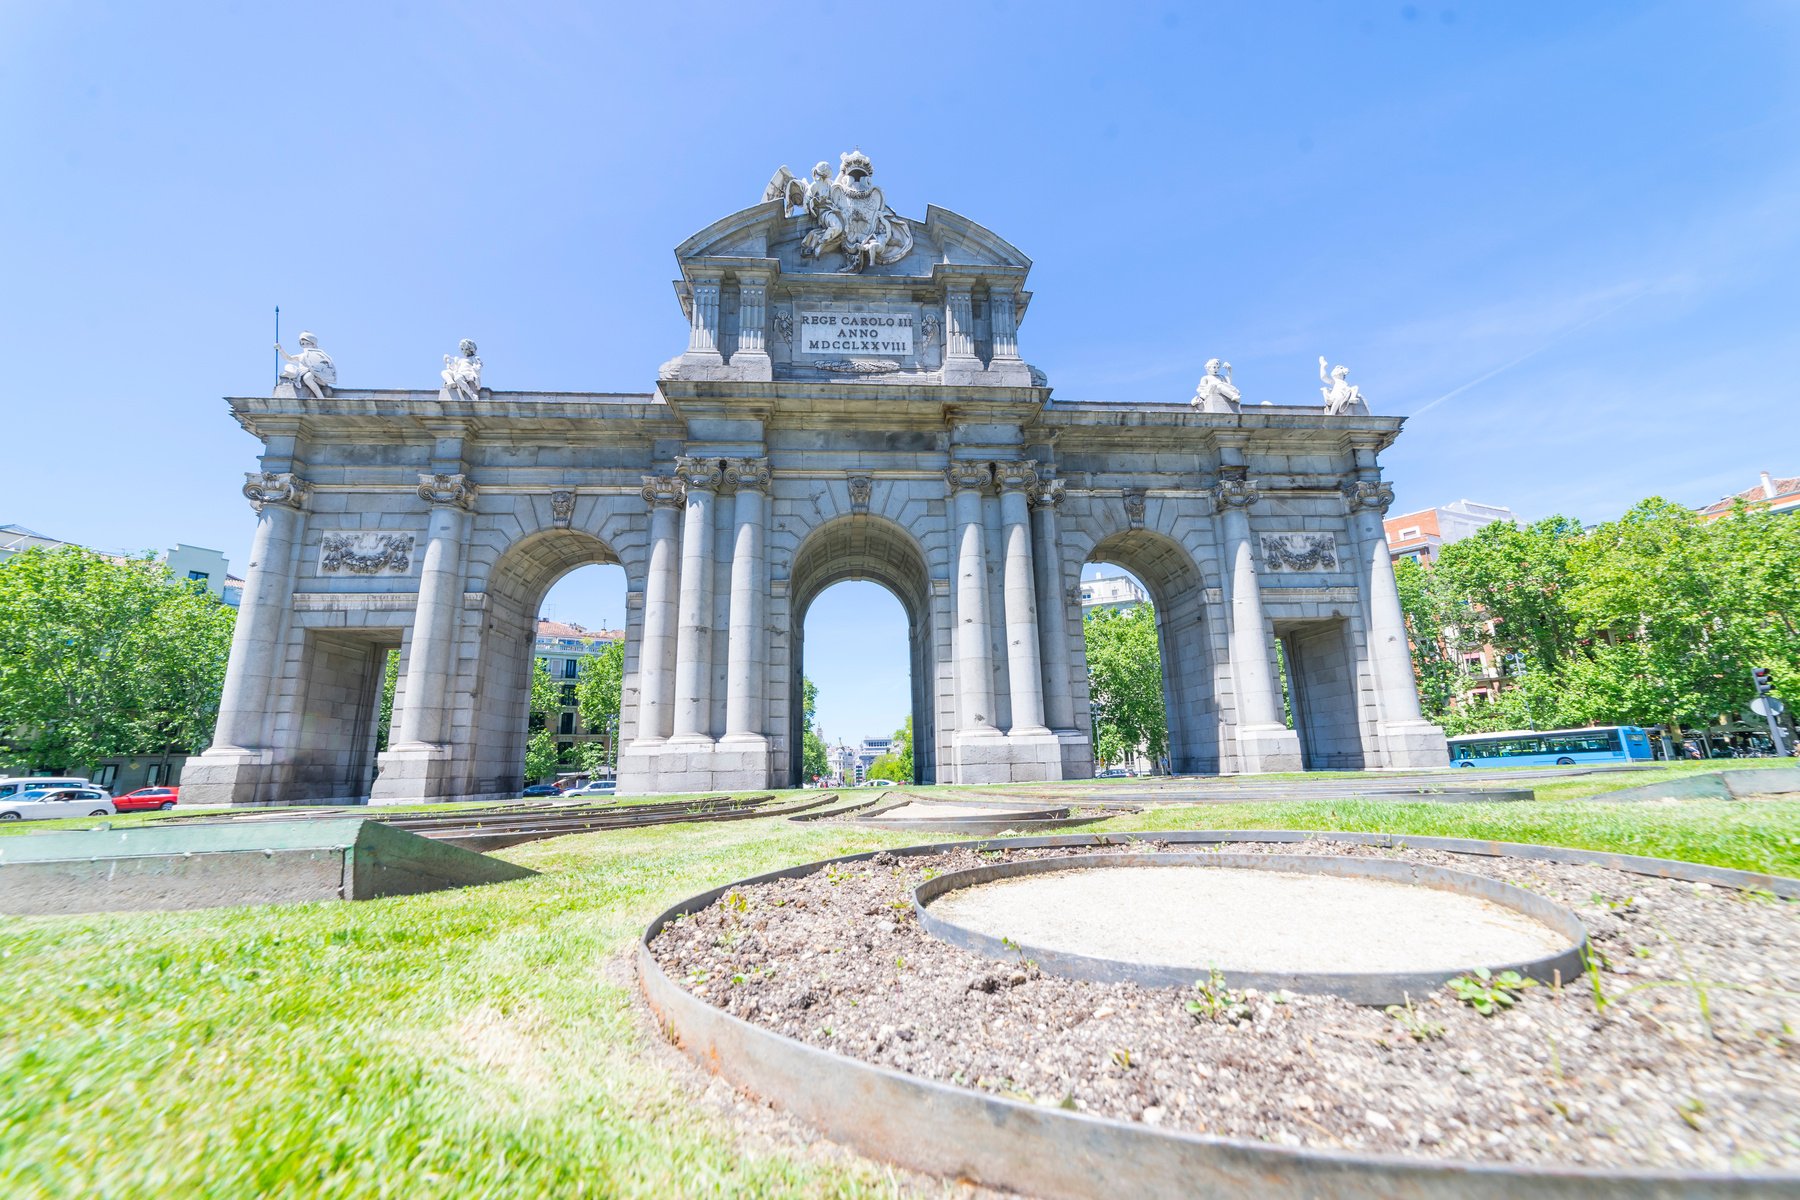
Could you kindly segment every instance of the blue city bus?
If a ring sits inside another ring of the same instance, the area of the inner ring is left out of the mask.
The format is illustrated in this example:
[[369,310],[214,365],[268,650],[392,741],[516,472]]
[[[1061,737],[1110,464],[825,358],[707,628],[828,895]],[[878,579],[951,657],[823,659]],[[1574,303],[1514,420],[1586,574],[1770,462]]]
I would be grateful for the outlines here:
[[1640,727],[1610,726],[1550,731],[1512,731],[1448,738],[1451,764],[1458,767],[1495,766],[1534,766],[1651,761],[1654,756],[1648,731]]

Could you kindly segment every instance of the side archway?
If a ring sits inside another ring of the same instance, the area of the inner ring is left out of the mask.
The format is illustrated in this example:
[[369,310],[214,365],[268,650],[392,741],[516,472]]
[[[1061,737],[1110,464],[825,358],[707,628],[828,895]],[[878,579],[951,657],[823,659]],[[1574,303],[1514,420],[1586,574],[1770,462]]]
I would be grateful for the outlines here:
[[[530,712],[531,678],[537,617],[550,587],[571,571],[590,565],[624,565],[609,544],[595,535],[576,529],[553,529],[530,534],[509,547],[489,569],[473,694],[472,791],[487,794],[515,792],[522,784]],[[625,668],[628,678],[635,670],[635,640],[628,631]]]
[[900,601],[908,620],[915,783],[930,783],[936,779],[937,754],[935,653],[930,573],[923,550],[904,528],[884,518],[860,514],[835,518],[811,532],[795,553],[789,575],[790,623],[792,646],[790,688],[790,782],[797,785],[802,779],[804,630],[807,612],[814,600],[830,585],[849,580],[865,580],[883,586]]
[[[1185,548],[1167,536],[1146,529],[1130,529],[1105,536],[1088,551],[1086,562],[1116,564],[1143,582],[1155,609],[1169,744],[1169,769],[1176,774],[1216,774],[1220,768],[1219,724],[1213,653],[1205,616],[1204,579],[1200,568]],[[1086,675],[1085,642],[1079,668]]]

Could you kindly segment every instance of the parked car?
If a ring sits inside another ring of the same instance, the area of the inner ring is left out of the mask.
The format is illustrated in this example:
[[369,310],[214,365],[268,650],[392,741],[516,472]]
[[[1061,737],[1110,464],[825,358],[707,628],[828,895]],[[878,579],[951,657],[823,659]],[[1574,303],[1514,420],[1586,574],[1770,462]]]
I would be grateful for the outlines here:
[[86,778],[63,776],[39,776],[37,777],[17,777],[0,779],[0,802],[4,802],[27,790],[47,788],[92,788],[105,791]]
[[558,796],[562,794],[561,790],[554,784],[540,783],[529,785],[522,789],[521,797],[543,797]]
[[145,787],[115,798],[114,803],[118,812],[157,810],[166,810],[174,808],[179,800],[179,787]]
[[31,819],[52,819],[74,817],[101,817],[114,815],[117,811],[111,798],[101,789],[94,787],[73,788],[42,788],[28,789],[0,801],[0,821]]
[[606,780],[604,781],[594,781],[580,787],[567,790],[561,794],[565,797],[614,797],[616,793],[616,781]]

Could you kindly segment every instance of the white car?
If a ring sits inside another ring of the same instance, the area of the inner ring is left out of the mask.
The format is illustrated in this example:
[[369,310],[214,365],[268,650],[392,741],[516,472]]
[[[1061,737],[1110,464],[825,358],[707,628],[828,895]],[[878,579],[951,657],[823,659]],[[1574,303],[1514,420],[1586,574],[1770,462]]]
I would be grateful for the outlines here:
[[94,787],[75,788],[38,788],[26,790],[0,801],[0,821],[28,819],[50,819],[80,817],[103,817],[116,815],[117,810],[110,797],[103,791]]

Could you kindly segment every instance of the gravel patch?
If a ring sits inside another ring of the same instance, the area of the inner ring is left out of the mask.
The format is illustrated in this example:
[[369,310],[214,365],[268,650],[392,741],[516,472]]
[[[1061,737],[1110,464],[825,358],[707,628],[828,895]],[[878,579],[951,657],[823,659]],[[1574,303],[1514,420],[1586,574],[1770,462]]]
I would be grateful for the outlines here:
[[1035,947],[1122,961],[1268,973],[1389,972],[1445,970],[1535,960],[1568,949],[1568,940],[1538,920],[1478,897],[1384,880],[1301,876],[1198,865],[1061,871],[958,889],[931,902],[933,914],[979,932]]
[[1800,1170],[1800,907],[1767,896],[1588,867],[1340,844],[1321,838],[1301,844],[1232,845],[1231,852],[1396,857],[1502,878],[1576,910],[1601,958],[1602,1007],[1587,979],[1527,989],[1517,1003],[1486,1017],[1442,988],[1397,1017],[1333,997],[1250,993],[1190,1012],[1199,992],[1047,978],[1028,961],[986,959],[928,936],[910,916],[911,889],[926,876],[993,862],[1067,854],[1059,849],[967,850],[831,866],[806,877],[744,888],[663,930],[650,949],[670,977],[725,1011],[816,1046],[935,1080],[1146,1124],[1285,1145],[1485,1161],[1674,1170]]

